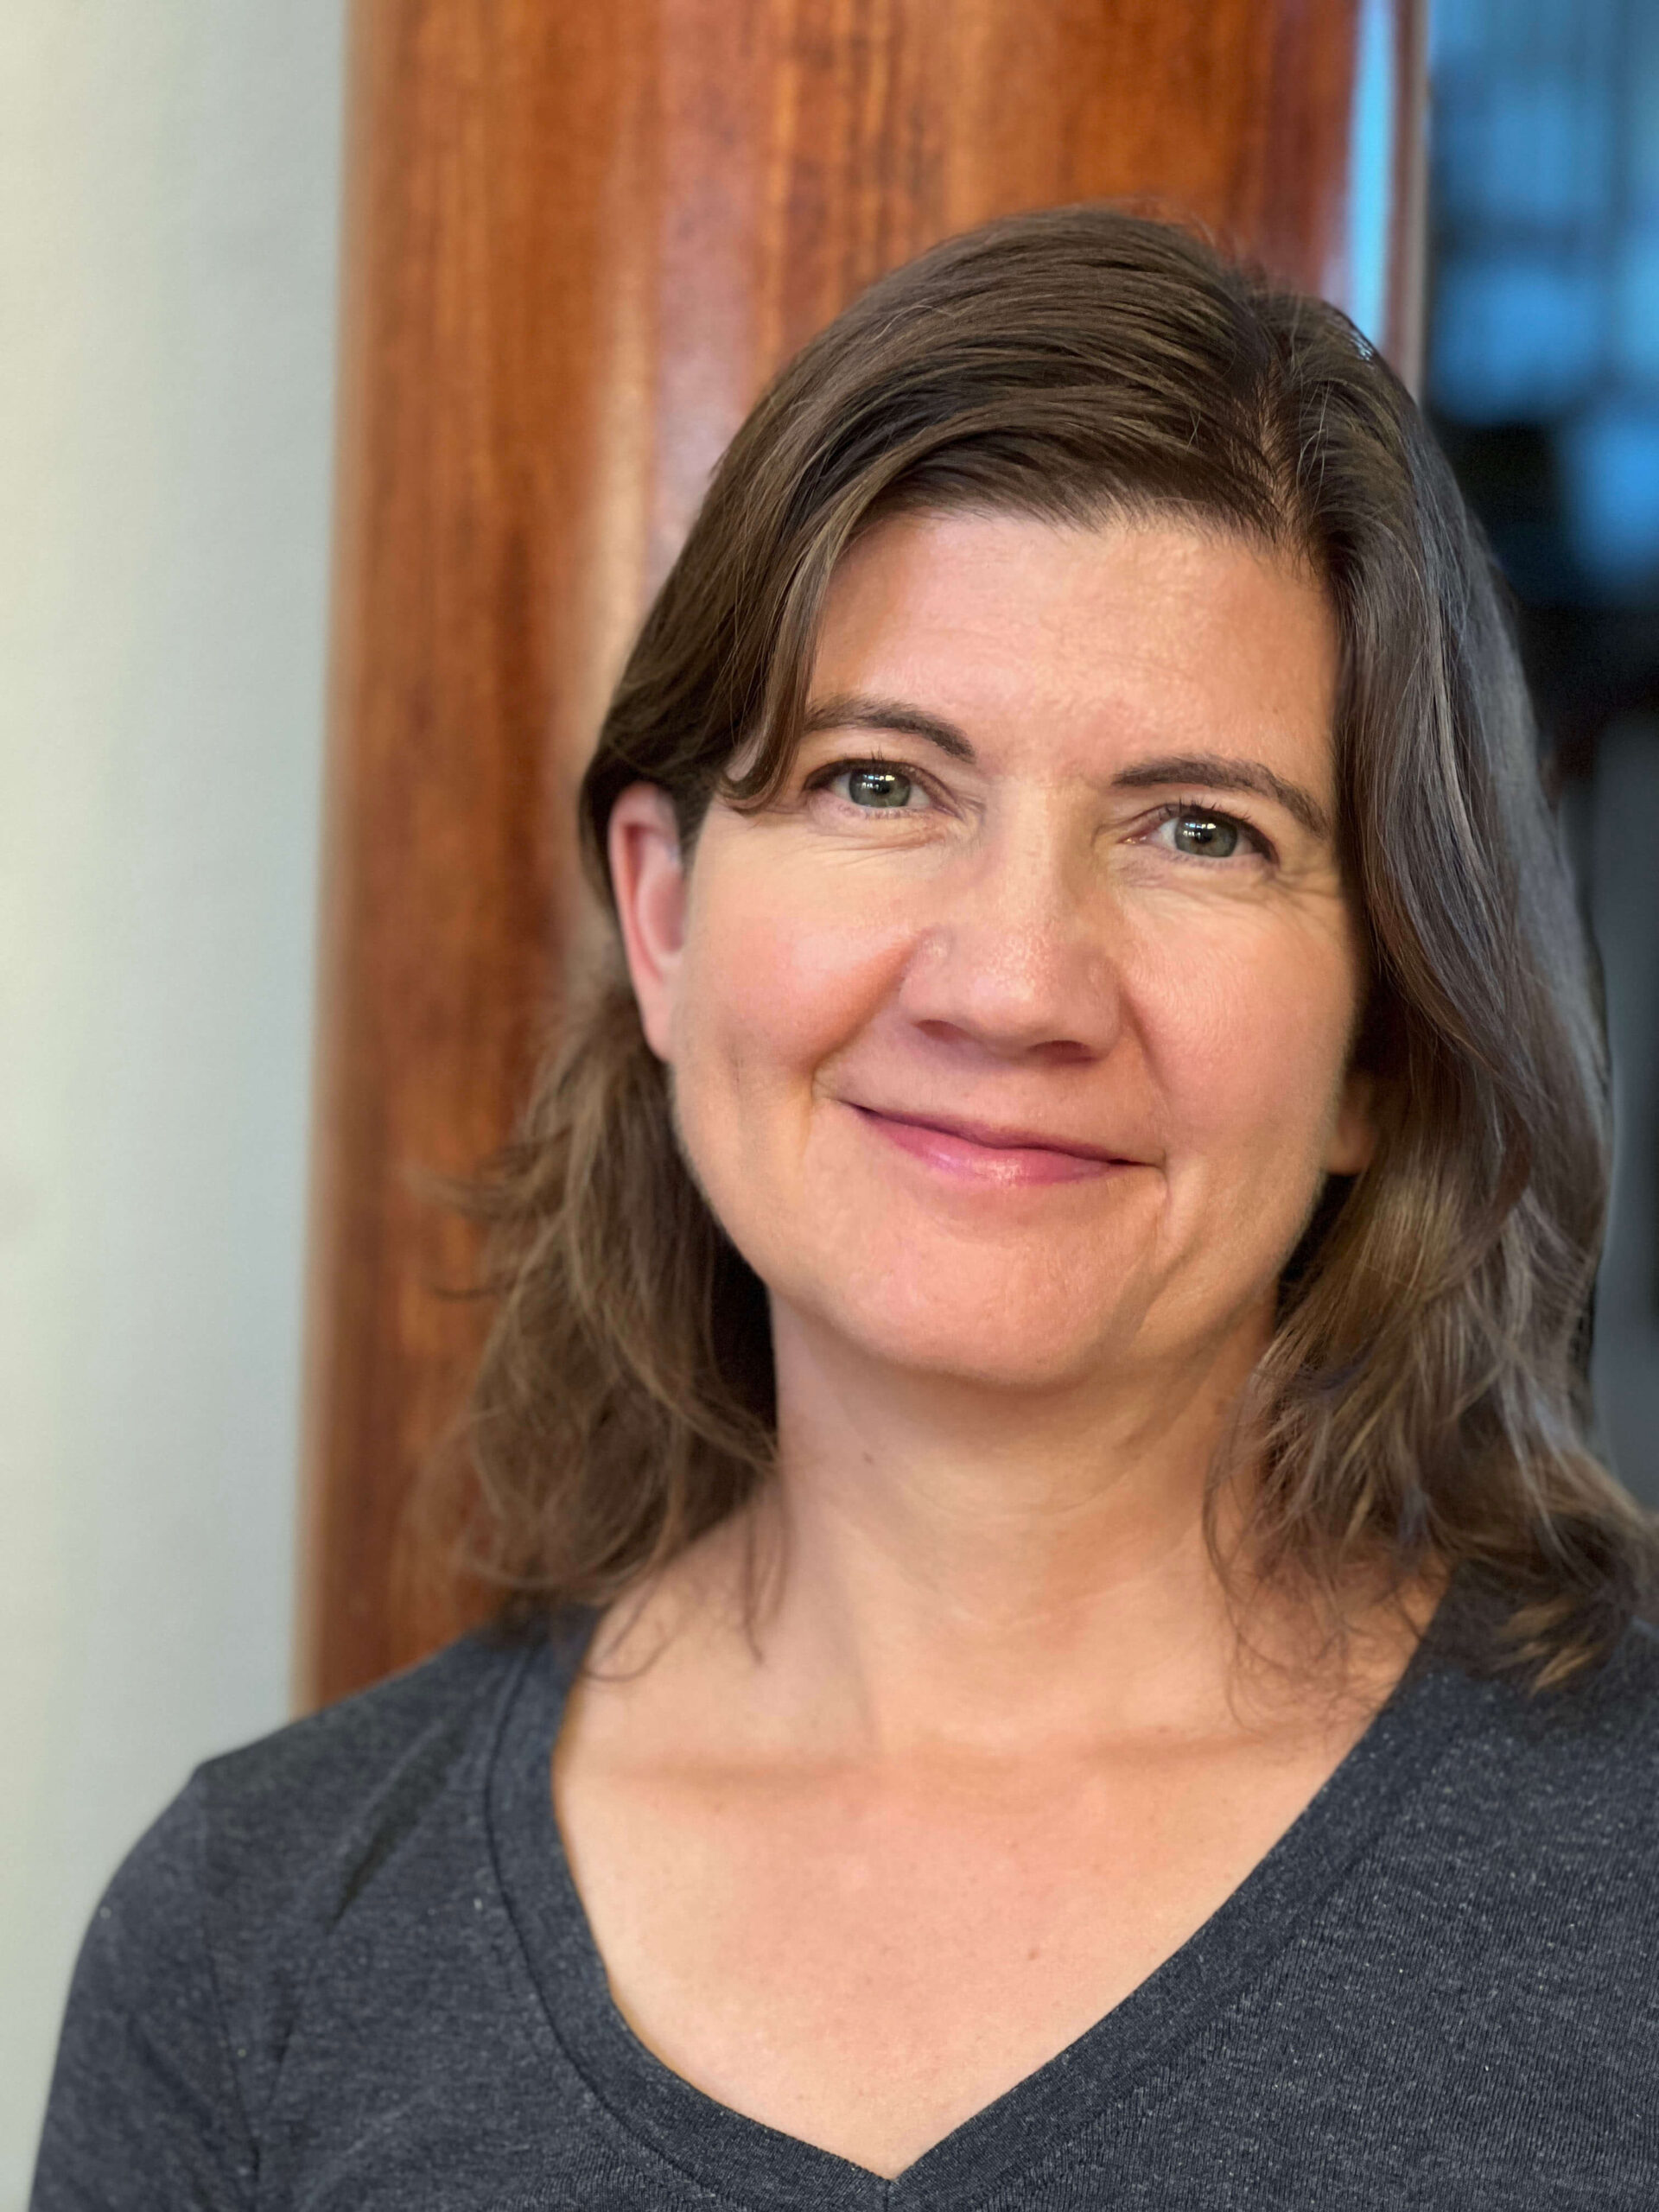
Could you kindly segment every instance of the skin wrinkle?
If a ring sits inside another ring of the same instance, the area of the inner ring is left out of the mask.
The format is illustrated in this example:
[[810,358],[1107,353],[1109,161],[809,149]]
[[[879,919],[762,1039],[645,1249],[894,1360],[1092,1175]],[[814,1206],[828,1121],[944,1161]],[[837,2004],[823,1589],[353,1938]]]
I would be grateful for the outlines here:
[[[1120,769],[1111,781],[1118,789],[1150,788],[1179,783],[1202,784],[1212,789],[1254,792],[1275,798],[1317,838],[1331,835],[1327,813],[1312,794],[1262,764],[1211,753],[1189,753],[1160,758]],[[803,736],[857,728],[919,737],[956,760],[972,764],[975,755],[971,743],[953,725],[900,701],[842,693],[810,706],[803,718]]]

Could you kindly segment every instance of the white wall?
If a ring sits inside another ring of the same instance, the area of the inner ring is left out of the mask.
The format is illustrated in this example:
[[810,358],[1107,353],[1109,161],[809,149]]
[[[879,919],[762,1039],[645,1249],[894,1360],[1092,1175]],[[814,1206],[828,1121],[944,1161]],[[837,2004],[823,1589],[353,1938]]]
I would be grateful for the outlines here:
[[9,0],[0,13],[0,2212],[22,2205],[64,1987],[80,1928],[120,1853],[203,1755],[278,1723],[287,1706],[304,1145],[323,660],[343,22],[341,0]]

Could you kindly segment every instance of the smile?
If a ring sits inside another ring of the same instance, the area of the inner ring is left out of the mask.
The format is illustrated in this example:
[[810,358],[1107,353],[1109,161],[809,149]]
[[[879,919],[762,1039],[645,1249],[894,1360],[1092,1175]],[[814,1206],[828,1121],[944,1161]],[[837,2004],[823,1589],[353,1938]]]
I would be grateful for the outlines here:
[[1001,1128],[953,1118],[927,1117],[878,1109],[843,1100],[868,1128],[896,1147],[954,1178],[1010,1185],[1033,1185],[1091,1180],[1139,1164],[1099,1147],[1027,1130]]

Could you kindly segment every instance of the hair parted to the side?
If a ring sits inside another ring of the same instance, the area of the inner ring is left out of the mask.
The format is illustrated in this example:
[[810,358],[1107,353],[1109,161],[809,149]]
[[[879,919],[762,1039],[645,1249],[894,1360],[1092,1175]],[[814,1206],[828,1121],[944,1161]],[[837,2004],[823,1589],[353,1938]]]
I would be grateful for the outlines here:
[[[786,366],[735,436],[617,685],[582,793],[583,840],[601,884],[610,807],[638,779],[671,794],[689,855],[709,803],[764,806],[791,758],[825,587],[855,537],[897,508],[1005,510],[1071,522],[1176,512],[1249,534],[1311,563],[1328,588],[1343,641],[1336,746],[1344,861],[1373,980],[1359,1050],[1376,1077],[1382,1137],[1371,1166],[1327,1192],[1284,1279],[1278,1328],[1256,1376],[1249,1446],[1262,1469],[1249,1535],[1253,1573],[1305,1576],[1334,1600],[1354,1581],[1473,1569],[1503,1600],[1493,1665],[1548,1684],[1605,1654],[1653,1583],[1650,1526],[1589,1448],[1583,1354],[1608,1179],[1604,1055],[1580,924],[1540,785],[1531,714],[1491,560],[1408,393],[1338,309],[1272,286],[1183,229],[1096,205],[1012,218],[949,241],[875,284]],[[504,1617],[617,1595],[733,1511],[767,1477],[775,1412],[766,1295],[696,1189],[676,1140],[669,1078],[645,1044],[619,958],[568,1025],[516,1142],[485,1188],[499,1311],[477,1379],[467,1432],[476,1554],[504,1589]]]

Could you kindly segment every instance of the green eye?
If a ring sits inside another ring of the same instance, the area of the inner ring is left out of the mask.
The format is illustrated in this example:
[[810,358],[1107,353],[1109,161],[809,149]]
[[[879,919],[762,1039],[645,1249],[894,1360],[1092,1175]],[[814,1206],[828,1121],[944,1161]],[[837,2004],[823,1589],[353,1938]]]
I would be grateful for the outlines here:
[[1175,849],[1192,855],[1217,859],[1230,858],[1240,845],[1240,827],[1225,817],[1189,812],[1171,818]]
[[912,780],[898,770],[871,765],[844,771],[847,795],[853,805],[873,809],[900,810],[906,807],[916,789]]

